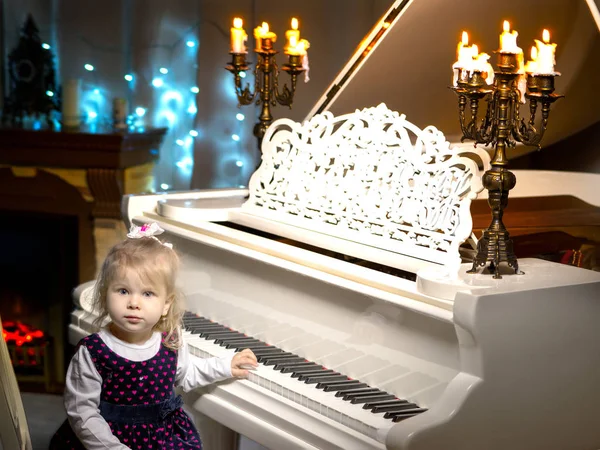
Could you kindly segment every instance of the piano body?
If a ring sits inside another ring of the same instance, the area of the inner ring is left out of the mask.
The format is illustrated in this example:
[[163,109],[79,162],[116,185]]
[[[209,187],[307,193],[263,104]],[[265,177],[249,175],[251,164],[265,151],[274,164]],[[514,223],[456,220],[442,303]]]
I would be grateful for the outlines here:
[[[269,128],[263,147],[263,162],[246,189],[210,190],[124,197],[122,210],[126,223],[159,222],[185,262],[180,282],[187,299],[186,338],[197,356],[222,355],[250,345],[261,355],[261,364],[248,380],[228,381],[185,395],[186,406],[199,425],[206,449],[232,449],[231,431],[245,436],[270,449],[555,450],[600,448],[600,433],[595,419],[600,397],[600,326],[600,273],[534,258],[519,259],[524,275],[506,275],[497,280],[486,274],[466,274],[471,264],[460,260],[458,244],[467,239],[473,224],[469,206],[481,192],[478,172],[490,162],[485,153],[467,146],[452,146],[454,156],[449,157],[448,147],[411,106],[417,89],[400,76],[389,76],[387,91],[372,79],[386,46],[395,51],[423,27],[415,27],[431,9],[448,13],[446,27],[456,36],[464,25],[456,18],[462,7],[472,9],[473,21],[495,21],[486,2],[465,1],[459,6],[446,2],[395,1],[302,125],[282,119]],[[600,175],[589,174],[577,192],[566,191],[541,191],[536,172],[517,172],[516,197],[575,195],[597,209],[600,205],[597,189]],[[446,230],[440,239],[415,217],[399,226],[395,213],[411,201],[425,203],[432,192],[441,205],[436,219]],[[69,333],[72,344],[90,332],[94,315],[88,303],[92,283],[77,288]],[[458,126],[452,92],[441,91],[451,99],[451,113],[440,113],[449,103],[428,110],[440,121],[431,120],[451,141]],[[412,175],[401,178],[402,188],[383,195],[382,173],[373,178],[373,156],[392,172]],[[568,1],[552,2],[578,18],[576,34],[586,35],[594,21]],[[400,132],[391,137],[365,117],[381,113],[394,130],[412,130],[416,139]],[[508,1],[518,17],[530,17],[533,1],[523,5]],[[339,192],[353,192],[351,210],[335,208],[344,202]],[[448,85],[453,54],[450,48],[444,78],[440,86]],[[560,18],[555,26],[566,34],[575,26]],[[575,131],[567,126],[548,139],[559,140]],[[432,174],[432,183],[424,189],[417,174]],[[437,62],[434,45],[424,45],[426,57]],[[580,123],[593,120],[589,107],[580,111]],[[389,82],[401,79],[396,99]],[[331,170],[322,179],[312,173],[325,167]],[[424,77],[415,86],[431,86],[431,78]],[[346,157],[366,148],[368,157]],[[585,64],[572,78],[585,77]],[[494,6],[498,24],[504,10]],[[371,100],[367,103],[352,103],[363,95]],[[364,170],[363,176],[350,178],[350,172]],[[393,104],[372,109],[385,99]],[[556,117],[565,105],[555,104]],[[396,61],[412,57],[401,52]],[[415,117],[419,128],[406,123]]]

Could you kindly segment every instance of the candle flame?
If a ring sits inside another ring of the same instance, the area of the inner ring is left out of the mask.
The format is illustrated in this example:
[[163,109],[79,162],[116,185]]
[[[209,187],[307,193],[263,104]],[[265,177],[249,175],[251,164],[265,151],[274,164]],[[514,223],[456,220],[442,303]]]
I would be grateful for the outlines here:
[[538,55],[537,47],[536,46],[532,46],[530,56],[531,54],[531,60],[535,61],[537,59]]
[[468,33],[465,31],[463,31],[462,34],[462,44],[465,46],[469,45],[468,44]]
[[505,20],[504,19],[503,26],[503,31],[505,32],[509,32],[510,30],[510,25],[509,21]]
[[233,26],[236,28],[242,28],[243,22],[243,20],[241,18],[237,17],[233,19]]
[[543,30],[542,38],[544,43],[549,43],[550,38],[550,34],[548,30],[546,29]]
[[264,33],[268,33],[269,31],[269,26],[267,22],[262,22],[261,26],[263,34]]
[[297,30],[298,28],[298,19],[296,18],[292,18],[291,21],[291,27],[293,30]]

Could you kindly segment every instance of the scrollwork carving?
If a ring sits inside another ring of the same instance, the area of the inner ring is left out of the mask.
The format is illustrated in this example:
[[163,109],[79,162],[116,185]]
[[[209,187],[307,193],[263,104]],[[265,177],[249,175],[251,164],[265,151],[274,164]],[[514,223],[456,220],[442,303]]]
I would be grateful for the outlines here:
[[479,148],[452,148],[441,131],[430,125],[422,130],[408,121],[405,116],[381,105],[338,117],[326,112],[315,116],[302,124],[285,119],[275,121],[264,136],[262,151],[262,164],[252,177],[249,185],[250,197],[244,208],[247,212],[324,233],[441,264],[454,265],[460,262],[458,247],[471,234],[470,202],[482,188],[479,166],[488,167],[489,155]]

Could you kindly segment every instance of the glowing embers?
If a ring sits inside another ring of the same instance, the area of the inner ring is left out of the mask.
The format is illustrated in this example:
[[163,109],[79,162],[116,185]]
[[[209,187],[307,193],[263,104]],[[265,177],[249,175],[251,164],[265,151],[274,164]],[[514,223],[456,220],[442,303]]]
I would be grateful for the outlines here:
[[8,321],[3,323],[3,328],[2,332],[3,338],[7,344],[13,343],[20,347],[21,346],[28,343],[38,344],[46,341],[45,340],[43,331],[33,328],[26,324],[19,322]]

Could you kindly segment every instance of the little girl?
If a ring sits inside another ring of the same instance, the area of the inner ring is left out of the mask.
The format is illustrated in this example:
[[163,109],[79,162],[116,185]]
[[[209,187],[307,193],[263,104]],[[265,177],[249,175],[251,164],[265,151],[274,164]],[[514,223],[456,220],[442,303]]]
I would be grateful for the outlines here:
[[175,285],[179,259],[169,243],[161,243],[155,236],[164,231],[156,223],[139,227],[132,226],[128,239],[111,248],[102,266],[94,293],[94,305],[99,314],[96,324],[100,326],[109,318],[108,324],[98,332],[81,340],[68,368],[64,398],[68,418],[53,437],[49,449],[109,449],[113,450],[138,449],[201,449],[202,445],[197,430],[182,408],[182,398],[174,395],[174,386],[180,386],[186,392],[195,388],[232,377],[247,377],[249,367],[256,367],[257,361],[251,350],[247,349],[231,357],[202,359],[190,354],[187,345],[181,340],[180,323],[183,311]]

